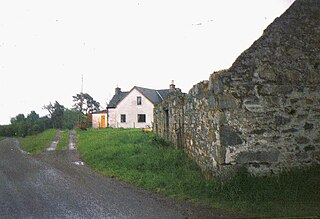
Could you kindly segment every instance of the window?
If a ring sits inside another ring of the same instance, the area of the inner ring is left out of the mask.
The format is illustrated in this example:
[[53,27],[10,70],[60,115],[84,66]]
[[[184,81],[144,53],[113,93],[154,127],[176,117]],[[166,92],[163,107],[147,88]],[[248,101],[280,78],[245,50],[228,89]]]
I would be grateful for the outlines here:
[[137,99],[137,105],[142,105],[142,100],[141,96],[138,96]]
[[146,121],[146,115],[144,114],[138,114],[138,123],[145,123]]
[[126,123],[126,115],[125,114],[121,114],[121,123]]

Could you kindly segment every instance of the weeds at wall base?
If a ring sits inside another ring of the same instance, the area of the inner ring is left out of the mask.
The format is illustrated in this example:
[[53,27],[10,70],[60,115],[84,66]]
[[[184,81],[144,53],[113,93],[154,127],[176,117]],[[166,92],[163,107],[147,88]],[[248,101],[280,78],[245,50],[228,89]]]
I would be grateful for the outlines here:
[[320,197],[320,166],[315,166],[302,170],[296,170],[283,173],[277,176],[257,177],[252,176],[244,171],[239,172],[227,179],[212,178],[206,179],[196,164],[181,150],[176,150],[174,146],[158,144],[163,140],[159,140],[152,134],[144,133],[139,130],[125,129],[106,129],[100,130],[78,131],[78,145],[82,158],[94,169],[99,172],[133,184],[151,191],[157,192],[181,200],[190,200],[216,208],[237,212],[242,212],[246,215],[270,217],[301,216],[319,215]]

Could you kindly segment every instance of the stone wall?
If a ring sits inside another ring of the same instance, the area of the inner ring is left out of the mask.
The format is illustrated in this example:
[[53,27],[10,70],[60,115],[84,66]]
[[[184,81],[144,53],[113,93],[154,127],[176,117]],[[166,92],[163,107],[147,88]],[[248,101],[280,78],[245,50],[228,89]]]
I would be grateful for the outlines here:
[[[244,166],[250,172],[257,174],[275,173],[285,169],[320,163],[320,4],[319,0],[297,0],[281,17],[276,19],[264,32],[263,36],[259,39],[247,50],[240,55],[230,69],[213,73],[208,81],[204,81],[194,86],[179,106],[172,110],[170,101],[176,99],[172,97],[165,102],[169,112],[179,111],[180,116],[176,117],[169,113],[169,121],[174,124],[180,123],[183,116],[183,144],[185,149],[204,171],[214,175],[224,174]],[[176,142],[175,135],[171,134],[169,139]],[[161,131],[161,124],[157,130],[161,135],[165,136]],[[170,125],[168,133],[172,133]],[[159,105],[157,109],[164,108]]]
[[164,137],[173,143],[179,148],[183,147],[185,145],[184,138],[184,112],[183,107],[185,103],[186,95],[185,93],[182,93],[180,89],[172,88],[167,98],[159,105],[154,108],[154,128],[156,132],[160,136]]

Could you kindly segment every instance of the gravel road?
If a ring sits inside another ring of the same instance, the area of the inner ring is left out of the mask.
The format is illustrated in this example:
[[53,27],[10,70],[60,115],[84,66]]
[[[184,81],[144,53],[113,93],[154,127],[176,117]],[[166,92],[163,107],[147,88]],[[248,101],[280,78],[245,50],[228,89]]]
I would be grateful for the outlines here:
[[222,218],[221,214],[213,212],[206,208],[195,206],[190,203],[174,201],[161,196],[135,187],[130,184],[122,182],[108,177],[102,176],[94,172],[81,161],[79,155],[76,150],[56,151],[45,151],[42,155],[34,156],[22,151],[19,147],[17,140],[9,138],[0,141],[0,218]]

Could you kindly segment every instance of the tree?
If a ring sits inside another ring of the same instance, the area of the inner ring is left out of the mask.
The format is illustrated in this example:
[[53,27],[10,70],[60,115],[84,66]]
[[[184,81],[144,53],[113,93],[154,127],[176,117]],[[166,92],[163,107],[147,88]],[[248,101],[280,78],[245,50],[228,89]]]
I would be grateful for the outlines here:
[[78,124],[81,128],[85,128],[89,126],[90,126],[91,120],[90,120],[92,113],[100,110],[100,103],[96,101],[87,93],[83,93],[81,92],[80,94],[76,94],[73,98],[74,105],[73,106],[76,111],[78,111],[79,115],[78,116]]
[[24,122],[26,119],[24,115],[25,114],[18,114],[16,117],[12,118],[11,118],[10,122],[12,123],[10,124],[15,124],[20,122]]
[[63,119],[63,128],[72,129],[76,126],[78,118],[78,112],[74,110],[65,109]]
[[48,110],[50,117],[52,121],[53,128],[62,128],[63,126],[63,118],[65,107],[62,105],[58,103],[60,102],[55,101],[55,102],[53,105],[51,102],[47,105],[46,105],[42,108]]
[[36,134],[42,131],[41,130],[41,129],[38,123],[38,122],[40,118],[38,114],[34,111],[31,111],[30,114],[27,115],[26,122],[27,128],[28,132],[27,130],[27,135],[31,135]]
[[16,133],[14,129],[12,124],[10,125],[1,125],[0,128],[0,136],[2,136],[13,137],[15,134]]
[[31,111],[30,114],[27,115],[27,120],[31,122],[37,122],[35,121],[39,120],[40,117],[39,116],[35,111]]
[[17,116],[11,119],[11,124],[15,133],[15,135],[22,137],[25,137],[28,133],[28,128],[25,116],[23,115],[25,114],[18,114]]
[[54,110],[52,114],[52,118],[54,127],[57,128],[61,129],[63,126],[63,119],[65,107],[62,105],[61,105],[56,101],[54,105]]
[[73,104],[74,109],[86,116],[90,113],[92,113],[100,110],[100,103],[94,100],[92,96],[91,96],[87,93],[79,93],[81,94],[76,94],[76,96],[73,96],[73,98],[74,106]]
[[7,137],[15,136],[24,137],[28,135],[33,135],[41,132],[49,128],[52,128],[52,120],[46,116],[40,118],[38,114],[34,111],[31,111],[25,118],[24,114],[19,114],[15,117],[11,119],[11,123],[10,125],[0,126],[0,136],[9,136]]

